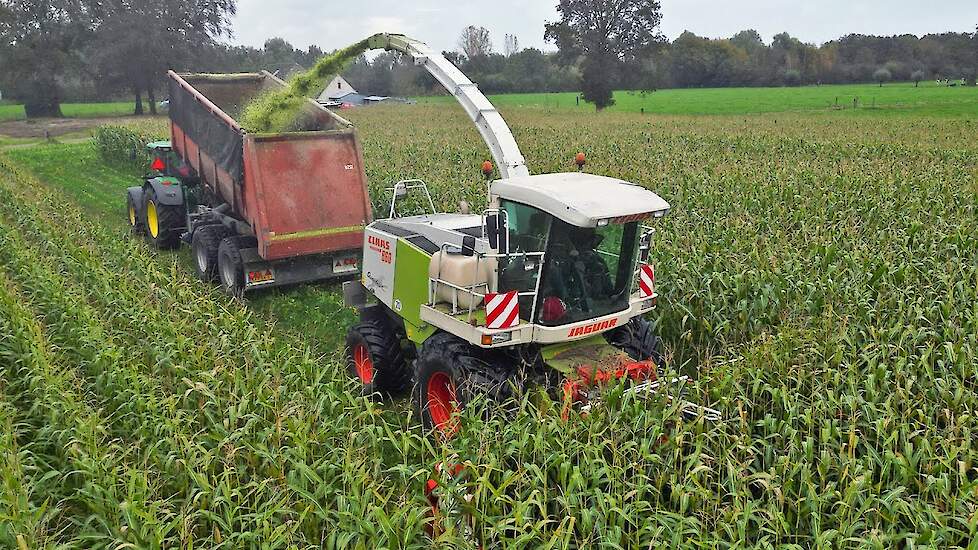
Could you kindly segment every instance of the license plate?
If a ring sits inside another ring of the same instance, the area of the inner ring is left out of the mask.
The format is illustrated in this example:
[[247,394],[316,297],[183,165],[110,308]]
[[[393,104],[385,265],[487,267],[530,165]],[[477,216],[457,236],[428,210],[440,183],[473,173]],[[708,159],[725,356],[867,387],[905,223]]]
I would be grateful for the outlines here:
[[274,283],[275,279],[273,271],[270,269],[260,269],[262,270],[248,271],[246,274],[246,282],[247,286],[259,286]]
[[358,261],[356,257],[342,257],[333,259],[333,273],[346,273],[358,271]]

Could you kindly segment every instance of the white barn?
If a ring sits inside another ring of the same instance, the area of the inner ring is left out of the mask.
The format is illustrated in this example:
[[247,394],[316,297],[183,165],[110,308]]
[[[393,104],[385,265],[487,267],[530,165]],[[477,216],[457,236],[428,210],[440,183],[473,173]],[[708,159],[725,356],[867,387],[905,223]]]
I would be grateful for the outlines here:
[[356,94],[357,92],[342,76],[336,75],[329,83],[316,100],[321,102],[336,101],[341,101],[342,98],[350,94]]

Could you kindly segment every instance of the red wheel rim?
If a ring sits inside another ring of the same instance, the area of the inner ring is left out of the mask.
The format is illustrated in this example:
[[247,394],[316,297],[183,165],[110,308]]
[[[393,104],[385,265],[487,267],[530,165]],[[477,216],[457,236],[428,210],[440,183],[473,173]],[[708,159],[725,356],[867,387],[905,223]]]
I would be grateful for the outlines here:
[[354,366],[358,376],[364,384],[371,384],[374,374],[373,363],[366,345],[361,343],[356,346],[353,354]]
[[436,372],[429,378],[427,386],[427,401],[429,414],[434,425],[443,436],[450,437],[458,430],[456,414],[457,404],[455,387],[447,373],[441,372]]

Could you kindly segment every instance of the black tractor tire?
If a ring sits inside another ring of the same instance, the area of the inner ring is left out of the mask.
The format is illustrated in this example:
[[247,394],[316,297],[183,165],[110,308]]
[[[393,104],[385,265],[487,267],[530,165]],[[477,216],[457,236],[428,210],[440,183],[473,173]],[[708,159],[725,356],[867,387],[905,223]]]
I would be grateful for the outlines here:
[[437,333],[429,338],[422,346],[415,364],[416,370],[413,400],[416,414],[420,417],[425,433],[435,433],[440,437],[446,439],[454,435],[457,429],[433,418],[433,380],[448,380],[452,387],[450,392],[454,394],[453,411],[459,411],[481,398],[483,417],[487,416],[495,410],[496,406],[505,402],[514,396],[515,376],[499,362],[494,361],[486,352],[453,335],[446,333]]
[[218,277],[218,255],[221,242],[231,234],[230,230],[222,225],[206,225],[194,231],[191,244],[195,270],[199,279],[205,282],[215,281]]
[[398,335],[390,324],[379,320],[368,320],[349,329],[346,342],[347,367],[351,376],[361,382],[363,395],[368,396],[379,394],[383,396],[395,396],[404,394],[411,386],[413,373],[407,360]]
[[144,208],[147,238],[154,247],[161,250],[168,250],[176,248],[180,242],[180,234],[185,225],[185,213],[183,207],[171,205],[161,205],[153,188],[148,186],[144,194]]
[[660,368],[664,366],[661,339],[653,333],[652,324],[647,320],[641,317],[635,317],[624,325],[608,333],[606,339],[610,344],[624,351],[633,359],[637,361],[654,361]]
[[130,193],[127,193],[127,221],[129,225],[131,233],[134,235],[146,235],[146,228],[145,219],[141,211],[142,205],[135,204],[133,197]]
[[221,240],[218,250],[218,261],[217,261],[220,284],[225,293],[234,297],[243,297],[246,286],[241,252],[243,241],[242,237],[228,237]]

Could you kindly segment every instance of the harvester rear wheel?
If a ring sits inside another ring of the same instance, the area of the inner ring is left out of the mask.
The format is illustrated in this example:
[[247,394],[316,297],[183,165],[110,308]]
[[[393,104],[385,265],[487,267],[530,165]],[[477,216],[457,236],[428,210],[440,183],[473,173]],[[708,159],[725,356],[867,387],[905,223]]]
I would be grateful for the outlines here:
[[221,225],[209,225],[198,228],[194,233],[192,239],[192,248],[195,270],[199,278],[205,282],[214,281],[218,276],[218,257],[221,241],[230,235],[230,230]]
[[176,248],[179,244],[180,229],[184,226],[184,212],[180,206],[164,205],[160,203],[153,188],[149,187],[145,193],[144,207],[147,237],[154,247],[162,250]]
[[493,405],[501,403],[513,396],[512,385],[514,378],[509,371],[495,362],[482,350],[457,337],[447,333],[438,333],[429,338],[422,346],[416,364],[416,376],[413,398],[416,411],[426,432],[434,432],[440,439],[451,439],[459,430],[458,412],[479,398],[484,398],[485,414],[493,412]]
[[377,320],[369,320],[351,328],[346,339],[347,361],[349,373],[363,384],[363,395],[367,396],[379,393],[385,395],[397,395],[403,393],[410,385],[412,373],[407,363],[399,338],[388,324]]
[[652,360],[661,368],[664,364],[664,359],[661,348],[661,340],[653,332],[651,323],[643,318],[637,317],[632,319],[626,324],[608,334],[606,339],[610,344],[623,350],[633,359],[637,361],[645,361]]
[[221,240],[218,250],[218,269],[219,277],[222,288],[226,294],[236,297],[240,297],[244,295],[245,286],[243,264],[241,253],[242,241],[241,237],[228,237]]

